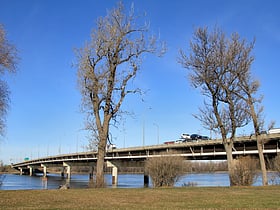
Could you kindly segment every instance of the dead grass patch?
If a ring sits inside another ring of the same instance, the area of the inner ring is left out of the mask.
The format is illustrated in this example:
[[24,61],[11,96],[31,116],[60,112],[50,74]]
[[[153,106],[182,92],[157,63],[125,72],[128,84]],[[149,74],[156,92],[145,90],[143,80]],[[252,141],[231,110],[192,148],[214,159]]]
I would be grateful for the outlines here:
[[59,190],[28,190],[6,191],[0,191],[0,209],[105,209],[163,209],[198,209],[196,208],[206,209],[213,208],[211,209],[240,208],[253,208],[257,209],[266,208],[278,208],[280,204],[279,198],[280,194],[280,186],[271,186],[267,187],[223,187],[201,188],[196,187],[182,188],[137,189],[81,189]]

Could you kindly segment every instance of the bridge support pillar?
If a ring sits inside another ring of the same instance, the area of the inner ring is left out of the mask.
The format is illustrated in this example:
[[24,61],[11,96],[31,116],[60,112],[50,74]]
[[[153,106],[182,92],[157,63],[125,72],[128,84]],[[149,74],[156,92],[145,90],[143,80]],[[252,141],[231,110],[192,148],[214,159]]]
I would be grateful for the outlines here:
[[117,185],[118,179],[118,169],[116,165],[109,161],[107,161],[107,167],[111,167],[112,169],[112,185],[115,186]]
[[29,166],[28,165],[29,171],[29,175],[32,176],[33,174],[33,167]]
[[71,178],[71,167],[68,163],[64,162],[63,161],[63,166],[66,167],[66,178],[69,179]]
[[92,166],[90,166],[89,169],[89,179],[92,180],[93,178],[94,167]]
[[20,175],[23,175],[23,169],[20,167],[19,166]]
[[149,187],[149,175],[147,170],[145,168],[144,170],[144,187]]
[[64,169],[65,171],[64,165],[61,169],[61,177],[64,177]]
[[118,168],[117,167],[113,167],[112,170],[112,185],[117,185],[118,179]]
[[47,166],[43,164],[41,164],[41,167],[43,167],[43,176],[44,178],[47,177]]

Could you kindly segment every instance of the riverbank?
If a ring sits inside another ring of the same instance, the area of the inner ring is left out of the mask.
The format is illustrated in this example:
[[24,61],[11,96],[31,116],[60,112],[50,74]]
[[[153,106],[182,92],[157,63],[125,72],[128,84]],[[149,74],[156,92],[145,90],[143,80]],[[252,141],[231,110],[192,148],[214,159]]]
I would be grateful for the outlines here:
[[5,191],[0,191],[0,209],[101,209],[105,210],[118,209],[198,209],[196,208],[205,209],[255,209],[277,209],[280,205],[280,186],[270,186],[266,187],[197,187],[150,189],[143,188],[139,189],[80,189],[58,190],[27,190]]

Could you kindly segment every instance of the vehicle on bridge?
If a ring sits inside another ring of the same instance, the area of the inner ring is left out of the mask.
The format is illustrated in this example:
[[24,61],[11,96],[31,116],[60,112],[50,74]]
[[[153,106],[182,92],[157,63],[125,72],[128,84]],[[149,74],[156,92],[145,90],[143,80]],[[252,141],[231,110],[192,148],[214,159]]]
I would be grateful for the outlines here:
[[115,144],[111,144],[107,145],[107,150],[112,150],[117,148]]
[[273,134],[280,133],[280,128],[273,128],[269,130],[268,129],[268,134]]
[[164,144],[174,144],[176,142],[174,141],[168,141],[164,142]]
[[205,136],[197,134],[193,134],[191,135],[186,133],[182,133],[180,139],[173,141],[167,141],[163,143],[166,144],[175,144],[173,143],[177,144],[180,143],[191,142],[205,140],[209,140],[211,139],[207,136]]
[[185,142],[181,139],[177,140],[176,139],[175,144],[177,144]]
[[202,136],[202,140],[209,140],[211,139],[207,136]]
[[192,134],[191,136],[191,140],[194,141],[209,140],[211,139],[207,136],[203,136],[198,134]]
[[191,138],[190,134],[184,133],[182,134],[181,135],[181,139],[187,140],[191,140]]
[[192,134],[191,137],[192,140],[198,140],[196,141],[201,140],[202,140],[202,136],[198,134]]

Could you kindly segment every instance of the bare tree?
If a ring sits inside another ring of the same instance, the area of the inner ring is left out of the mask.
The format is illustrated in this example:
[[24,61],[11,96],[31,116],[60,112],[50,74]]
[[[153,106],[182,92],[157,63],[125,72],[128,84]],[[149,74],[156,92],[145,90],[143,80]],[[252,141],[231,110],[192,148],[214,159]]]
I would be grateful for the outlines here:
[[108,12],[107,16],[98,19],[97,26],[91,33],[91,41],[87,43],[84,47],[78,51],[78,78],[80,90],[83,98],[83,108],[88,114],[87,120],[92,127],[93,133],[97,133],[98,149],[98,154],[96,178],[96,187],[103,187],[104,181],[104,173],[103,169],[104,163],[104,157],[106,153],[106,145],[109,138],[109,128],[111,122],[117,120],[118,115],[122,113],[120,109],[125,97],[129,94],[141,93],[140,89],[133,86],[131,82],[136,76],[140,66],[142,54],[147,53],[157,53],[160,46],[158,41],[155,36],[148,36],[148,25],[139,26],[132,6],[128,14],[125,14],[125,8],[120,2],[116,8]]
[[233,144],[236,134],[236,129],[247,125],[250,121],[250,116],[248,112],[249,105],[236,94],[242,90],[238,84],[240,78],[235,74],[241,70],[247,62],[248,56],[240,46],[236,44],[240,42],[238,34],[232,34],[230,38],[226,38],[225,34],[220,29],[216,28],[210,33],[207,28],[199,28],[195,31],[193,40],[190,44],[191,51],[189,55],[186,55],[182,49],[180,52],[179,62],[190,71],[189,73],[191,84],[196,88],[200,88],[202,93],[208,99],[203,108],[200,108],[200,114],[194,116],[203,122],[204,127],[220,133],[222,138],[224,147],[227,155],[228,168],[231,186],[235,184],[232,182],[233,164],[233,159],[232,154]]
[[270,129],[274,128],[274,127],[276,123],[276,122],[277,121],[273,120],[268,124],[267,128],[268,126],[267,130],[271,130]]
[[[18,59],[17,55],[17,51],[14,45],[13,45],[8,41],[6,37],[6,33],[2,25],[0,23],[0,73],[3,77],[4,72],[8,72],[12,73],[16,72],[16,66]],[[7,83],[2,79],[0,79],[0,135],[4,135],[5,125],[5,116],[6,116],[9,105],[9,94],[10,94]]]
[[254,57],[250,55],[251,49],[253,48],[253,44],[245,48],[243,43],[239,48],[244,48],[244,52],[246,53],[248,58],[247,61],[242,69],[239,70],[241,71],[236,73],[239,78],[238,86],[243,90],[235,93],[246,102],[249,107],[248,111],[250,115],[252,120],[256,138],[259,157],[260,164],[262,173],[262,183],[265,187],[268,183],[266,165],[263,153],[263,144],[264,146],[263,137],[261,133],[262,128],[263,130],[264,120],[262,116],[263,107],[260,105],[263,97],[257,97],[256,95],[259,88],[260,84],[258,80],[253,79],[250,70],[250,66],[254,59]]

